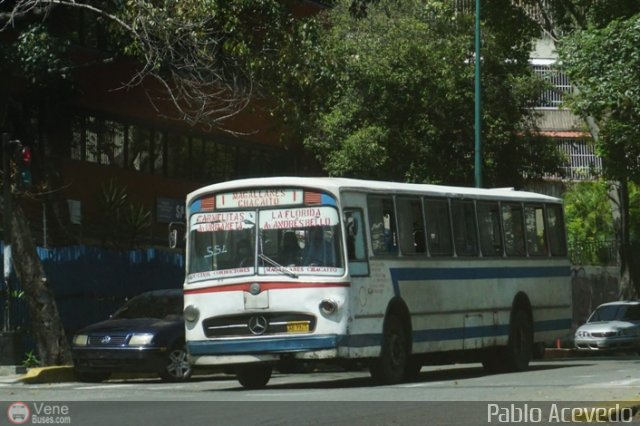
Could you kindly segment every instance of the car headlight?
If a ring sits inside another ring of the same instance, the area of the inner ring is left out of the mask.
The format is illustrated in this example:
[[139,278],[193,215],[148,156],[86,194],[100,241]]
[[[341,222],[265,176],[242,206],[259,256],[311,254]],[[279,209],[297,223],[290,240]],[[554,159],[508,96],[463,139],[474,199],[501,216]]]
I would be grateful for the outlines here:
[[153,339],[154,335],[152,334],[133,334],[130,339],[129,342],[129,346],[142,346],[150,344]]
[[89,336],[84,334],[79,334],[74,336],[72,343],[76,346],[87,346],[89,338]]

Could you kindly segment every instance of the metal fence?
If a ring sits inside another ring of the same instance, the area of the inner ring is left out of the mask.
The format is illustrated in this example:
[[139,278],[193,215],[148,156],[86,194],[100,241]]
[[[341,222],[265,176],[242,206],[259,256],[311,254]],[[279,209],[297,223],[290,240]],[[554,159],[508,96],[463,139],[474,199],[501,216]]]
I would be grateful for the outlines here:
[[575,241],[568,241],[568,252],[572,265],[594,265],[609,266],[618,264],[618,243],[614,240],[605,240]]

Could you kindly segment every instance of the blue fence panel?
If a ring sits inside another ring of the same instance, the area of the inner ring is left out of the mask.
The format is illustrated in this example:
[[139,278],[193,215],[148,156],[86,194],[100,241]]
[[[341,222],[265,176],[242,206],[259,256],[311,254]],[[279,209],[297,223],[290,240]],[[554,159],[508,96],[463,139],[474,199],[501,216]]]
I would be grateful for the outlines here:
[[[184,258],[182,254],[152,248],[132,251],[118,251],[86,246],[74,246],[50,249],[37,248],[38,255],[41,260],[49,285],[55,296],[61,319],[69,337],[77,330],[92,323],[108,318],[126,299],[145,291],[167,288],[180,288],[184,280]],[[15,299],[12,308],[13,326],[28,330],[29,324],[25,300]],[[19,282],[13,288],[20,289]],[[14,273],[12,282],[17,283]]]

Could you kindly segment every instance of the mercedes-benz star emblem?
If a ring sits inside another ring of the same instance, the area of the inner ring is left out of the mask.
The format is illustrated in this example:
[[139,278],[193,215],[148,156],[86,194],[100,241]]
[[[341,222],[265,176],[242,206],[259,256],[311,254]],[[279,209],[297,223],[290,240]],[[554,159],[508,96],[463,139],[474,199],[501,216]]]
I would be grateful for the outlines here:
[[248,326],[252,334],[256,335],[260,335],[266,332],[268,324],[267,319],[263,316],[254,316],[249,319]]
[[254,295],[258,295],[260,293],[261,289],[261,287],[259,283],[255,282],[251,284],[249,290],[250,294]]
[[107,344],[111,341],[111,337],[109,336],[103,336],[101,339],[101,343],[103,344]]

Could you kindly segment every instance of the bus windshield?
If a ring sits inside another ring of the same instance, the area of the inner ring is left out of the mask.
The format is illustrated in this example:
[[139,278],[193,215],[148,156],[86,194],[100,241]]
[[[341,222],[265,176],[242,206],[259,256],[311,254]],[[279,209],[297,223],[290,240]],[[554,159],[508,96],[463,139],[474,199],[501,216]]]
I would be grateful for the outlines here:
[[315,206],[313,207],[279,208],[264,208],[260,210],[205,213],[194,213],[190,219],[190,253],[188,265],[189,281],[195,281],[245,275],[288,275],[294,277],[305,274],[326,275],[342,275],[344,271],[341,246],[339,214],[333,206]]
[[260,237],[258,251],[259,255],[267,256],[267,262],[261,262],[259,273],[264,274],[273,274],[282,273],[282,269],[268,261],[272,260],[288,270],[298,274],[306,273],[336,275],[344,272],[343,262],[341,253],[339,218],[338,211],[334,207],[323,206],[319,207],[308,207],[264,210],[259,212],[259,227]]

